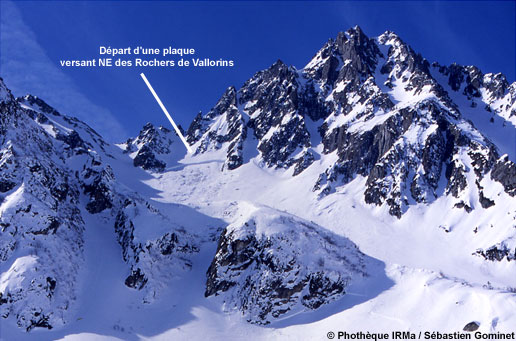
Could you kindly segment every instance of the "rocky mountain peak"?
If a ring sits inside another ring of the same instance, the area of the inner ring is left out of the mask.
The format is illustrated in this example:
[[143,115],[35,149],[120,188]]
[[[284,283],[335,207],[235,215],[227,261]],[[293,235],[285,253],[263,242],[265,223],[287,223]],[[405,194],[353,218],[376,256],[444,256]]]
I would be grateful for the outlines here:
[[130,154],[133,159],[133,163],[135,167],[141,167],[144,169],[158,172],[162,172],[167,165],[172,165],[182,156],[184,156],[184,152],[181,148],[182,146],[179,140],[179,136],[174,132],[162,126],[156,127],[151,123],[147,123],[143,127],[137,137],[128,139],[123,146],[125,152]]
[[381,72],[386,73],[390,72],[395,66],[398,66],[396,77],[400,78],[402,73],[406,71],[411,73],[416,72],[420,74],[424,74],[429,75],[429,69],[430,64],[420,54],[415,52],[410,45],[406,43],[397,35],[391,32],[386,32],[376,39],[380,46],[384,46],[388,48],[387,55],[384,57],[387,59],[387,63],[382,67]]
[[345,32],[339,32],[335,40],[331,40],[325,44],[305,67],[304,70],[309,77],[321,82],[326,85],[333,86],[340,81],[357,81],[364,80],[367,76],[372,74],[377,62],[377,57],[381,55],[380,51],[374,41],[366,36],[359,26],[357,26]]
[[389,30],[387,30],[379,36],[377,38],[378,43],[384,45],[385,45],[390,42],[391,43],[397,42],[402,43],[404,43],[403,42],[399,36],[394,32]]
[[229,86],[226,90],[220,99],[214,107],[208,112],[206,116],[211,119],[216,118],[214,117],[219,116],[225,112],[231,106],[235,106],[237,103],[237,91],[233,86]]
[[[499,112],[513,111],[514,101],[503,75],[484,75],[475,67],[465,68],[455,65],[441,69],[451,77],[447,83],[442,85],[431,69],[430,63],[393,32],[387,31],[377,38],[368,38],[359,26],[344,32],[340,32],[334,40],[329,40],[303,69],[299,71],[279,61],[266,70],[258,72],[237,91],[229,88],[208,115],[197,117],[189,130],[189,141],[197,147],[197,154],[226,148],[232,169],[242,165],[246,136],[250,135],[257,140],[258,158],[265,167],[293,169],[292,175],[299,175],[319,158],[323,159],[336,151],[337,159],[315,182],[314,191],[324,196],[359,176],[366,176],[368,189],[364,193],[366,202],[380,206],[387,205],[391,214],[400,217],[408,208],[410,202],[431,202],[438,196],[439,184],[446,178],[446,192],[460,198],[465,187],[477,193],[480,188],[473,183],[466,185],[462,181],[464,170],[473,170],[480,181],[491,169],[499,155],[493,144],[462,116],[461,107],[446,90],[450,83],[454,89],[464,82],[466,96],[478,96],[489,83],[492,90],[487,90],[493,99],[485,101],[492,103],[501,98],[510,98]],[[457,164],[465,152],[474,164]]]
[[351,45],[360,46],[367,44],[369,39],[358,25],[357,25],[344,32],[342,31],[339,32],[334,40],[333,40],[337,47],[343,47],[348,41]]
[[157,127],[152,124],[153,123],[147,122],[142,128],[137,138],[138,139],[144,142],[149,143],[155,142],[161,138],[162,138],[168,134],[172,131],[162,126]]

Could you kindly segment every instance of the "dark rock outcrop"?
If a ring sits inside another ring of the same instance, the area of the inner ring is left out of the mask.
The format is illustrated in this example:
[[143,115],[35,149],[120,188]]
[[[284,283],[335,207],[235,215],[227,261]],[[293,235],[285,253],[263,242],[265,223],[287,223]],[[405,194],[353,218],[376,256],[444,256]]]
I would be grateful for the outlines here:
[[[356,278],[366,276],[364,259],[362,255],[350,241],[327,232],[320,227],[297,218],[268,208],[250,207],[246,204],[241,204],[244,216],[224,230],[220,237],[216,254],[208,270],[205,296],[222,296],[229,310],[233,308],[240,310],[250,323],[268,324],[276,318],[297,310],[315,309],[344,295],[346,287]],[[310,258],[303,257],[307,252],[312,254]]]
[[[161,126],[157,128],[148,122],[142,129],[137,137],[133,139],[128,139],[125,144],[125,152],[130,153],[135,153],[133,160],[134,167],[140,167],[146,170],[158,172],[163,172],[167,166],[167,160],[169,164],[175,161],[173,156],[171,155],[173,151],[180,156],[184,149],[180,142],[179,137],[168,129]],[[179,154],[177,149],[180,149]]]
[[468,323],[464,326],[463,331],[469,332],[473,332],[477,330],[480,326],[481,325],[477,322],[473,321]]

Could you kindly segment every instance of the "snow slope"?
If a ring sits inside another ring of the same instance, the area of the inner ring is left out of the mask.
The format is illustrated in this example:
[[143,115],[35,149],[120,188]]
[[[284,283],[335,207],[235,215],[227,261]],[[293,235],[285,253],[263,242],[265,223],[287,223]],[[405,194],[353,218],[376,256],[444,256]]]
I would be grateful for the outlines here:
[[[509,85],[502,75],[484,74],[474,67],[431,65],[391,31],[371,40],[357,26],[329,41],[301,71],[279,62],[253,76],[239,91],[231,86],[208,114],[198,115],[186,133],[195,155],[187,155],[170,130],[146,125],[137,138],[112,146],[84,123],[61,114],[36,97],[30,95],[15,101],[0,80],[1,182],[0,293],[12,295],[22,288],[15,302],[0,296],[0,338],[4,340],[179,340],[274,339],[325,339],[328,331],[461,331],[468,322],[477,322],[481,332],[514,331],[516,324],[516,212],[514,150],[514,85]],[[68,221],[71,214],[78,229],[56,231],[40,212]],[[53,181],[23,170],[31,165],[19,155],[34,155]],[[56,190],[66,185],[72,189],[65,205]],[[26,321],[48,313],[51,329],[44,323]],[[28,136],[40,143],[25,145],[19,141]],[[42,193],[48,193],[47,201],[37,202]],[[12,226],[30,227],[27,231]]]

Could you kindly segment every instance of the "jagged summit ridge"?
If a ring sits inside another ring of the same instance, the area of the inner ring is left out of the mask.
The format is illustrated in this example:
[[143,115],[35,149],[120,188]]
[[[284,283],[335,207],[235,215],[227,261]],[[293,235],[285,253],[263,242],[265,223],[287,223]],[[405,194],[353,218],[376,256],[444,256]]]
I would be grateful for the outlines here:
[[[508,121],[500,130],[511,135],[514,129],[514,84],[509,85],[502,74],[483,74],[476,68],[453,65],[448,68],[431,64],[394,33],[388,31],[376,38],[370,38],[357,26],[330,39],[301,71],[277,61],[268,69],[258,72],[239,89],[229,88],[214,108],[206,116],[198,115],[188,131],[187,138],[198,154],[218,150],[227,150],[227,156],[224,168],[236,169],[246,162],[243,157],[247,148],[258,148],[257,160],[265,167],[288,169],[294,175],[299,175],[317,160],[324,160],[336,154],[337,158],[314,182],[314,190],[321,195],[327,195],[359,176],[367,177],[367,187],[363,195],[367,203],[388,207],[391,214],[400,217],[412,203],[430,203],[442,193],[453,195],[460,201],[472,191],[482,198],[480,186],[465,180],[467,172],[473,172],[479,181],[491,171],[502,155],[508,152],[510,158],[516,157],[508,144],[494,144],[470,119],[469,107],[464,107],[463,100],[474,108],[481,101],[488,121],[493,115]],[[475,203],[467,202],[468,207],[473,207]],[[257,143],[246,143],[253,138]],[[445,83],[442,76],[448,76]]]
[[191,144],[196,144],[195,155],[209,151],[217,151],[221,149],[223,145],[226,149],[226,160],[223,167],[231,170],[240,166],[243,162],[243,156],[242,152],[243,146],[243,142],[247,136],[247,127],[244,119],[237,106],[237,93],[235,87],[229,87],[225,92],[214,108],[207,113],[204,117],[200,114],[194,119],[187,132],[187,142]]

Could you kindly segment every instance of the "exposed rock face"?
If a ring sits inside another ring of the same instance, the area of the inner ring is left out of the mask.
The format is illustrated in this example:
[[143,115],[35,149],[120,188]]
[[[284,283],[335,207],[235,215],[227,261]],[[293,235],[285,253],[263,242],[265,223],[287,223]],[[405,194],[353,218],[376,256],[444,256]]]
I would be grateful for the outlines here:
[[514,125],[516,124],[516,84],[509,84],[505,76],[500,73],[495,74],[491,73],[484,74],[481,70],[474,66],[464,66],[453,64],[447,67],[434,62],[433,66],[437,69],[439,73],[446,77],[449,85],[453,91],[461,92],[470,102],[472,107],[476,106],[480,103],[486,108],[487,113],[494,113],[500,116]]
[[478,322],[473,322],[475,321],[471,322],[470,322],[464,326],[463,331],[472,332],[478,330],[478,329],[480,326]]
[[512,162],[505,156],[496,162],[492,170],[491,174],[491,178],[496,181],[500,182],[504,187],[505,191],[512,196],[516,196],[516,165]]
[[99,213],[105,210],[113,207],[115,198],[115,191],[113,187],[114,175],[109,165],[104,167],[98,155],[93,154],[91,158],[86,163],[81,174],[81,178],[83,179],[82,186],[84,194],[88,195],[90,199],[85,208],[92,214]]
[[508,261],[516,260],[516,246],[510,245],[515,243],[511,240],[502,242],[490,247],[485,250],[480,249],[476,251],[476,255],[480,256],[486,260],[493,261],[497,261],[499,262],[505,259]]
[[[96,215],[102,221],[111,222],[123,251],[121,255],[128,265],[126,286],[145,291],[144,300],[149,302],[159,295],[159,291],[170,279],[191,267],[189,255],[198,251],[196,238],[174,223],[140,196],[119,183],[109,163],[114,158],[111,154],[116,147],[109,145],[91,128],[77,119],[62,115],[39,98],[29,95],[15,100],[0,78],[0,227],[2,231],[0,239],[0,263],[10,264],[0,279],[0,317],[13,319],[19,327],[29,331],[35,328],[57,328],[69,322],[69,316],[75,308],[80,273],[84,263],[84,214]],[[146,147],[156,159],[164,155],[169,156],[172,143],[171,133],[165,129],[146,126],[141,135],[127,146],[137,150],[137,156],[144,160]],[[142,166],[150,164],[143,160]],[[157,262],[161,267],[152,267]]]
[[238,107],[237,100],[237,94],[235,88],[231,87],[225,91],[222,97],[212,110],[203,117],[200,113],[194,120],[187,131],[187,141],[196,146],[195,155],[209,151],[216,151],[223,148],[226,154],[226,160],[222,169],[234,169],[239,167],[244,162],[243,155],[243,144],[247,136],[247,127],[243,116]]
[[153,301],[158,295],[161,288],[180,273],[191,268],[190,255],[199,251],[197,239],[149,204],[138,197],[127,198],[118,211],[115,220],[115,231],[123,252],[122,257],[130,266],[130,271],[124,283],[129,287],[140,290],[145,288],[146,294],[144,299],[147,303]]
[[[316,160],[337,156],[337,160],[314,180],[314,191],[321,195],[328,195],[359,176],[367,178],[364,198],[367,203],[386,207],[391,214],[400,218],[413,203],[431,203],[444,191],[472,209],[478,205],[466,199],[470,192],[477,192],[479,207],[488,208],[497,203],[486,197],[478,184],[487,175],[502,183],[508,193],[514,192],[514,160],[498,161],[500,153],[496,146],[478,131],[462,113],[470,108],[458,107],[445,88],[485,107],[486,114],[499,116],[516,125],[516,112],[514,104],[516,84],[510,85],[502,74],[483,74],[477,67],[465,67],[454,64],[448,67],[430,63],[393,33],[388,31],[377,38],[368,38],[358,26],[328,41],[301,71],[278,61],[266,70],[258,72],[237,91],[233,88],[228,89],[219,102],[206,116],[199,115],[188,130],[188,141],[197,148],[197,154],[219,149],[227,149],[226,168],[234,169],[245,163],[242,154],[255,155],[250,148],[258,148],[257,160],[266,167],[292,169],[292,176],[298,176]],[[229,129],[229,122],[238,122],[238,128]],[[470,173],[474,173],[475,181],[468,181]]]
[[[77,294],[76,286],[79,270],[83,263],[83,243],[84,223],[78,208],[79,197],[81,190],[75,176],[65,165],[65,157],[53,140],[31,117],[43,117],[44,113],[22,108],[10,94],[0,78],[0,88],[4,95],[0,104],[1,130],[0,161],[0,188],[3,200],[0,204],[0,224],[2,231],[0,241],[0,263],[11,264],[0,280],[0,316],[3,318],[12,317],[19,327],[29,331],[37,327],[50,329],[65,324],[67,320],[67,309],[73,304]],[[37,104],[48,110],[47,114],[59,115],[39,100]],[[67,259],[67,262],[56,262],[55,259]]]
[[228,310],[237,309],[252,323],[267,324],[280,316],[301,310],[312,310],[339,298],[345,294],[347,286],[355,279],[366,275],[364,256],[349,240],[329,233],[319,226],[296,217],[269,208],[240,204],[239,212],[242,216],[226,228],[220,237],[216,255],[207,273],[206,296],[221,295]]
[[241,104],[245,105],[246,111],[249,116],[249,125],[254,131],[255,137],[259,140],[258,147],[265,165],[287,168],[295,162],[291,156],[299,148],[303,149],[310,146],[310,136],[306,128],[303,116],[298,113],[299,102],[298,93],[299,85],[296,81],[299,77],[296,69],[287,67],[282,61],[278,61],[268,69],[258,73],[245,84],[239,92],[241,96]]
[[179,158],[175,155],[180,155],[184,154],[183,150],[184,148],[176,133],[171,132],[169,129],[162,127],[156,128],[151,123],[147,123],[142,129],[137,137],[133,139],[128,139],[123,146],[126,152],[130,154],[133,159],[134,166],[157,172],[163,172],[168,164],[169,166]]

